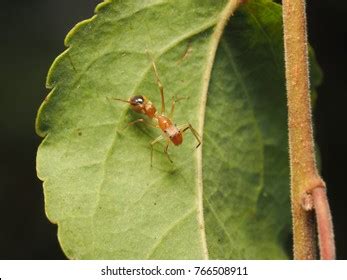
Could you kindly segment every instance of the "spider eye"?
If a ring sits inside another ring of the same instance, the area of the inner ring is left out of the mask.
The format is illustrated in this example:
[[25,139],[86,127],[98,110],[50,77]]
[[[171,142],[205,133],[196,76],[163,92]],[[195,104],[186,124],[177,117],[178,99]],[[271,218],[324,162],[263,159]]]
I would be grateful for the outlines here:
[[142,105],[144,102],[144,97],[140,95],[132,97],[130,101],[131,105]]

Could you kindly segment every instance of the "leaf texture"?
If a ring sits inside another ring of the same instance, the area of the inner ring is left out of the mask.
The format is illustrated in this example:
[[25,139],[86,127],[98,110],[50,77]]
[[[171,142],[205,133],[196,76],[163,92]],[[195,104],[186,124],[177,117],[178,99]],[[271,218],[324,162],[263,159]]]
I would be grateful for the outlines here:
[[[289,186],[286,117],[281,19],[280,7],[268,0],[251,1],[232,16],[221,40],[220,33],[230,13],[235,9],[237,1],[166,0],[130,1],[106,1],[98,6],[94,17],[79,24],[68,34],[65,43],[69,48],[55,60],[48,74],[47,87],[52,89],[39,110],[36,126],[38,134],[44,138],[37,155],[37,169],[39,178],[43,180],[47,215],[52,222],[58,224],[58,235],[62,248],[68,257],[74,259],[200,259],[287,258],[284,245],[289,232]],[[151,53],[156,64],[165,92],[167,109],[169,110],[171,97],[189,97],[176,103],[174,119],[176,124],[191,123],[203,136],[203,148],[195,150],[195,138],[186,132],[182,146],[168,148],[174,163],[170,163],[163,152],[163,145],[156,145],[152,168],[150,164],[150,142],[160,135],[160,131],[140,123],[124,129],[128,123],[141,117],[130,110],[126,103],[116,102],[113,98],[127,99],[136,94],[146,95],[160,110],[160,96],[147,52]],[[214,62],[217,45],[218,51]]]

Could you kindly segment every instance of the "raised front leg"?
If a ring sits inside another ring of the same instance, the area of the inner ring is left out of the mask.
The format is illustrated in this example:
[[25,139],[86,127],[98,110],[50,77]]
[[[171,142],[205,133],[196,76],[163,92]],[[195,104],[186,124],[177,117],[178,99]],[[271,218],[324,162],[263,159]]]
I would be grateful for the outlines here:
[[164,114],[165,112],[165,103],[164,92],[164,88],[159,77],[159,76],[156,65],[153,58],[151,56],[147,49],[146,51],[151,61],[152,67],[153,70],[155,75],[156,81],[157,84],[160,92],[161,98],[161,114]]

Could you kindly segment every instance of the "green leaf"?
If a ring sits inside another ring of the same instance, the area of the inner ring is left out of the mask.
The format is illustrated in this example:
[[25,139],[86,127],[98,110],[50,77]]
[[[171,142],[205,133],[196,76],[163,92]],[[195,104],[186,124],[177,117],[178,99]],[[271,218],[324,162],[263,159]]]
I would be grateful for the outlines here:
[[[285,94],[281,18],[280,7],[267,0],[251,1],[236,12],[229,22],[221,41],[219,35],[230,13],[235,9],[237,1],[216,0],[144,1],[111,1],[99,5],[93,18],[77,25],[66,38],[67,50],[55,60],[49,72],[46,86],[53,89],[39,109],[36,127],[38,135],[45,137],[38,150],[37,161],[38,177],[44,181],[45,202],[47,215],[52,222],[58,224],[58,234],[61,245],[67,256],[74,259],[160,259],[287,258],[284,244],[289,233],[289,185]],[[195,150],[196,140],[187,132],[180,147],[169,146],[169,154],[175,163],[170,163],[163,152],[163,146],[158,145],[154,151],[153,167],[150,166],[150,142],[161,133],[158,129],[147,127],[140,123],[123,130],[126,124],[142,116],[131,111],[126,104],[112,100],[116,98],[126,99],[137,94],[144,94],[160,109],[160,95],[146,50],[152,54],[163,84],[168,108],[172,96],[189,98],[176,103],[174,121],[178,124],[190,122],[203,136],[203,147]],[[220,41],[215,62],[213,56]]]
[[206,112],[206,122],[204,134],[204,158],[208,159],[203,166],[205,187],[204,200],[210,258],[235,258],[239,259],[270,258],[286,258],[283,243],[286,236],[282,233],[288,233],[288,226],[290,218],[289,193],[289,182],[285,88],[284,79],[282,31],[280,6],[266,1],[255,1],[243,8],[231,19],[230,24],[226,29],[219,48],[211,81]]

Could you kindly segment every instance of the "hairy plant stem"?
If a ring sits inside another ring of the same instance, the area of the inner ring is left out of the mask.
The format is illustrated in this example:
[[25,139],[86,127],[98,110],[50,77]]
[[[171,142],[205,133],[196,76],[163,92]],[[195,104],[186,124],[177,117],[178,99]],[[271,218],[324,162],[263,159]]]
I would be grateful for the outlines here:
[[286,70],[288,113],[289,143],[290,157],[291,181],[291,197],[293,221],[294,255],[294,259],[316,259],[316,234],[313,209],[315,209],[317,222],[320,253],[321,259],[331,259],[335,258],[335,251],[331,218],[324,182],[319,175],[316,164],[312,131],[311,108],[309,90],[309,82],[308,59],[306,25],[305,0],[282,0],[283,10],[284,39]]

